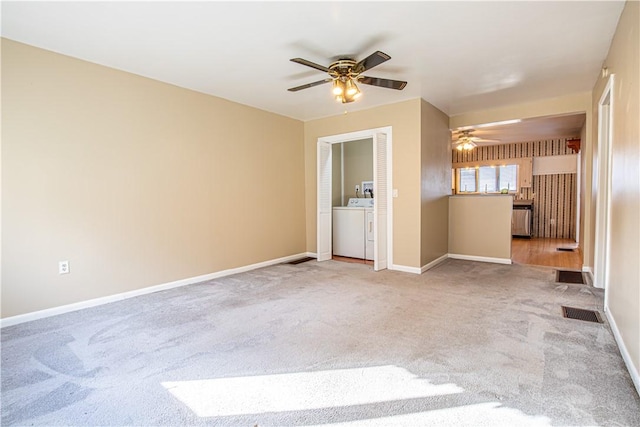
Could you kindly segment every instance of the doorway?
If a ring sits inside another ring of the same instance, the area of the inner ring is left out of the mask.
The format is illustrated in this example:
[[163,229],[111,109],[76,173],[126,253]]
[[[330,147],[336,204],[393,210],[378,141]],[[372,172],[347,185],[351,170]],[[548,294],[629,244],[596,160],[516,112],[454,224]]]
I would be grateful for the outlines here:
[[375,202],[373,210],[373,230],[374,240],[373,257],[374,271],[385,269],[392,263],[392,203],[390,191],[391,185],[391,171],[392,131],[391,127],[379,128],[319,138],[317,144],[317,157],[318,161],[317,174],[317,257],[318,261],[324,261],[332,258],[332,218],[333,208],[332,186],[333,166],[332,145],[356,140],[371,139],[373,146],[373,194],[375,194]]
[[332,144],[332,207],[333,211],[332,220],[332,259],[337,261],[373,265],[374,240],[373,231],[373,205],[375,201],[373,189],[373,142],[371,138]]

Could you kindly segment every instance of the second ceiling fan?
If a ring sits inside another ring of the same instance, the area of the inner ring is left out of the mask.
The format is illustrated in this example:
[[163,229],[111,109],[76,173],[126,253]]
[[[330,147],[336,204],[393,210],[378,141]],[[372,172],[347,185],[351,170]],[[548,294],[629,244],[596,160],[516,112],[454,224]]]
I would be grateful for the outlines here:
[[466,129],[461,131],[454,131],[454,134],[457,133],[457,139],[453,140],[456,145],[456,149],[460,151],[467,150],[465,151],[471,150],[476,147],[478,142],[483,143],[493,143],[500,142],[499,140],[485,139],[471,135],[476,130],[472,129]]
[[358,62],[350,58],[339,59],[326,67],[301,58],[293,58],[291,61],[328,73],[329,77],[318,81],[287,89],[294,92],[330,82],[334,82],[332,91],[337,101],[344,103],[354,102],[361,94],[361,93],[356,83],[360,83],[392,89],[401,90],[407,85],[407,82],[367,76],[361,74],[389,60],[390,56],[380,51],[377,51]]

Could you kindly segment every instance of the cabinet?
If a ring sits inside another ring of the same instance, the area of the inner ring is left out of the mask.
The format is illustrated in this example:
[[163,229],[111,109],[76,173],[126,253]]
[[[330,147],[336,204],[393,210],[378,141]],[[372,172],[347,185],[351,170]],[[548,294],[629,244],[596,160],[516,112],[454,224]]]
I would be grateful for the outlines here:
[[532,187],[532,179],[533,175],[532,158],[531,157],[525,158],[520,159],[518,181],[519,179],[519,187],[524,188],[528,188]]

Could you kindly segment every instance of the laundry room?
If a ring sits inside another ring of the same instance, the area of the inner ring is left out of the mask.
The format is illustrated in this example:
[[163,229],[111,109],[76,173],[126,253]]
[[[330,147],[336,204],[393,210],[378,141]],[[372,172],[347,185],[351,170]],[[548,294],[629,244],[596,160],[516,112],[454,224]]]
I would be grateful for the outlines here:
[[345,261],[359,261],[364,262],[373,260],[373,211],[375,196],[373,189],[373,142],[371,138],[332,144],[332,189],[333,227],[332,233],[333,241],[333,258]]

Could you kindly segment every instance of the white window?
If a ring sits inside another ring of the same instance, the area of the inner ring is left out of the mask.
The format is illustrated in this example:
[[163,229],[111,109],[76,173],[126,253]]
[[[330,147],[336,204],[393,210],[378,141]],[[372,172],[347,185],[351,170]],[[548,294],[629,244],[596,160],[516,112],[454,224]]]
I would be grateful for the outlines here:
[[459,169],[459,179],[458,192],[467,192],[476,193],[476,169]]
[[515,193],[517,190],[517,165],[504,165],[500,166],[481,166],[456,169],[457,183],[456,191],[458,194],[473,193]]
[[508,192],[513,192],[517,191],[517,165],[507,165],[503,166],[499,166],[499,189],[502,190],[507,187]]

